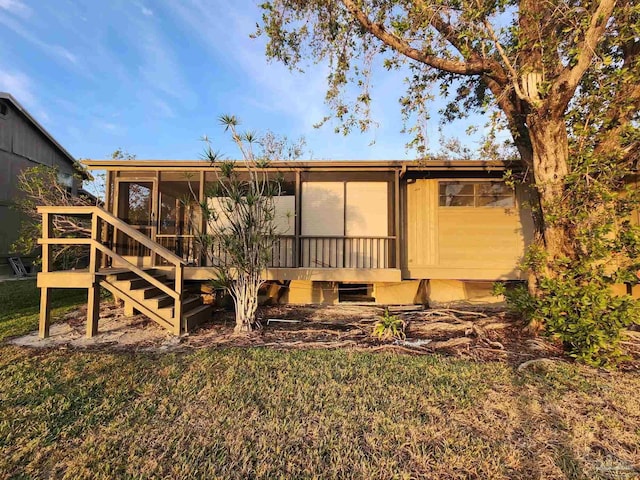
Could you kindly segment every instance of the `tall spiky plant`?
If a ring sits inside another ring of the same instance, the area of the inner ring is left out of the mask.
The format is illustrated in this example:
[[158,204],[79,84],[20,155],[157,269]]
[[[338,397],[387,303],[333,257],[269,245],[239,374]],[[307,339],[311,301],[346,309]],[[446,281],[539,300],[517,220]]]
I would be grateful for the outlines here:
[[304,141],[289,146],[286,138],[280,139],[269,133],[260,138],[253,132],[239,133],[239,121],[235,116],[221,115],[219,121],[238,147],[244,159],[237,161],[223,159],[220,154],[213,150],[208,137],[202,138],[206,144],[204,157],[209,160],[217,176],[216,182],[207,189],[201,205],[206,231],[195,235],[210,265],[217,267],[214,283],[228,292],[234,300],[236,316],[235,333],[249,332],[261,326],[256,317],[259,289],[264,282],[263,274],[270,261],[273,244],[278,238],[275,198],[282,194],[282,178],[269,175],[267,169],[273,159],[298,158]]

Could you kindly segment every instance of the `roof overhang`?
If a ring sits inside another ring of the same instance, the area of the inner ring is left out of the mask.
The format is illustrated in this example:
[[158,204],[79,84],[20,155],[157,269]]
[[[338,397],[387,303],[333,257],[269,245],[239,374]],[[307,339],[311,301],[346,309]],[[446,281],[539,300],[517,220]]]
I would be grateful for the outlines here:
[[[398,170],[404,173],[409,172],[444,171],[503,171],[509,169],[518,169],[522,166],[519,161],[470,161],[466,160],[454,161],[438,161],[434,160],[416,161],[386,160],[371,160],[367,161],[353,160],[319,161],[308,161],[299,161],[271,162],[266,169],[273,170],[328,171],[393,171]],[[179,171],[190,171],[215,168],[217,164],[204,160],[83,160],[82,164],[90,170],[126,171],[139,170]],[[243,161],[238,160],[238,169],[246,168]]]

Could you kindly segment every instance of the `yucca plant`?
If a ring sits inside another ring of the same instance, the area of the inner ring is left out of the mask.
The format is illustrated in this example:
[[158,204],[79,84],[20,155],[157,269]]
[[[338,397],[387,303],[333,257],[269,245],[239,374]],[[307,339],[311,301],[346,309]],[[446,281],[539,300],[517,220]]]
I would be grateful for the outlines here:
[[375,323],[372,334],[375,337],[380,340],[387,340],[396,339],[403,340],[406,338],[405,331],[406,324],[399,316],[390,314],[388,309],[385,309],[383,316]]

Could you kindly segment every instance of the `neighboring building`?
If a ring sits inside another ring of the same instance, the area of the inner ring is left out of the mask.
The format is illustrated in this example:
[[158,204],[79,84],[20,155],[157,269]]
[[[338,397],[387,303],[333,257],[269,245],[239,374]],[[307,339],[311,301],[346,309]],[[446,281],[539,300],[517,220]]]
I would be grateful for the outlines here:
[[[265,275],[271,283],[262,296],[281,303],[334,303],[354,301],[387,304],[441,303],[462,300],[490,300],[493,281],[523,279],[519,266],[533,232],[531,212],[527,210],[524,191],[518,187],[515,192],[502,181],[505,169],[518,170],[519,164],[480,161],[428,162],[385,161],[304,161],[271,163],[266,171],[284,179],[283,195],[277,199],[281,236],[274,246],[271,263]],[[196,194],[198,203],[204,202],[208,184],[217,182],[216,167],[205,161],[108,160],[83,162],[88,168],[107,171],[105,210],[97,207],[42,207],[45,224],[52,214],[70,213],[88,215],[94,222],[92,239],[77,239],[78,244],[90,245],[92,260],[89,271],[53,272],[48,268],[48,248],[61,242],[45,232],[43,243],[43,271],[38,278],[44,306],[48,303],[49,289],[74,286],[89,288],[88,336],[97,332],[99,289],[105,288],[124,301],[127,312],[140,311],[175,333],[187,331],[210,314],[190,286],[214,278],[216,258],[201,254],[190,227],[197,221],[199,232],[207,229],[194,200],[191,206],[184,200]],[[41,336],[48,335],[48,308],[41,310]],[[101,260],[118,269],[100,269]]]
[[40,164],[57,167],[60,173],[60,181],[66,185],[74,195],[78,187],[72,175],[78,173],[76,160],[37,122],[17,100],[8,93],[0,92],[0,275],[12,272],[6,260],[10,253],[11,244],[16,240],[21,219],[19,213],[12,209],[11,205],[19,194],[17,187],[17,175],[21,170]]

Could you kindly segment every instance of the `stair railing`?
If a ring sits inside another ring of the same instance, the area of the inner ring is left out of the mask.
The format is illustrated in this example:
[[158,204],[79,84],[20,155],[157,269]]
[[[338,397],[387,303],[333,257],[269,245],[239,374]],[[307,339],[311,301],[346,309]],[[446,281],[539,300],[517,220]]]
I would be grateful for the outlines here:
[[[43,228],[42,237],[39,242],[42,246],[42,272],[47,273],[51,271],[52,258],[50,247],[54,245],[90,245],[89,272],[94,279],[93,284],[89,287],[88,304],[88,310],[90,317],[87,327],[87,335],[92,336],[97,329],[99,310],[96,306],[99,301],[99,291],[95,275],[99,273],[100,255],[105,255],[174,299],[173,333],[180,335],[182,328],[182,310],[185,261],[170,251],[102,208],[97,206],[40,206],[37,211],[42,215]],[[104,224],[110,225],[120,233],[125,235],[150,250],[152,254],[163,258],[166,263],[174,267],[174,289],[146,272],[141,268],[117,253],[101,241],[102,231]],[[91,238],[53,238],[53,219],[55,215],[82,217],[87,216],[91,217]],[[48,308],[48,294],[43,293],[43,298],[41,308]]]

